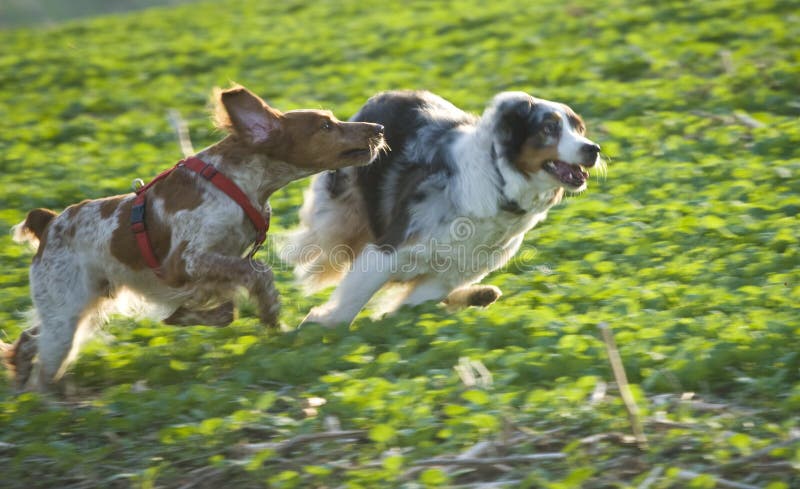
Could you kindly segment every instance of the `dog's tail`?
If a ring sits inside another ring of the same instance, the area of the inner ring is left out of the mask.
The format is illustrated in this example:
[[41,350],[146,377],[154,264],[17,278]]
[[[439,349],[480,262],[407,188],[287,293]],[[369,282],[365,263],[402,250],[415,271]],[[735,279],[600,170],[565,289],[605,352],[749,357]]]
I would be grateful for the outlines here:
[[58,214],[51,210],[42,208],[38,208],[30,211],[25,220],[11,228],[12,237],[15,242],[22,243],[27,242],[36,250],[49,224]]
[[300,212],[300,228],[290,235],[281,252],[281,258],[295,266],[295,275],[306,288],[311,291],[336,283],[349,268],[351,263],[367,243],[373,240],[363,199],[354,184],[356,175],[353,168],[346,169],[317,175],[304,195],[304,202]]

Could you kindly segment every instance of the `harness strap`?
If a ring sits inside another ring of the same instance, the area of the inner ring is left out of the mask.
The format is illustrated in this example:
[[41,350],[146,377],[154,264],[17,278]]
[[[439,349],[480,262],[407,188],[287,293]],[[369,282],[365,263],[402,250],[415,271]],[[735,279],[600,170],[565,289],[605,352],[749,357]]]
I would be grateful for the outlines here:
[[254,207],[246,195],[236,184],[213,166],[194,156],[181,161],[173,167],[162,172],[149,183],[136,190],[136,195],[131,212],[131,229],[134,235],[141,254],[147,266],[154,270],[157,276],[161,276],[160,262],[156,256],[145,225],[146,191],[157,182],[165,178],[175,170],[182,167],[196,172],[235,201],[242,209],[255,228],[257,233],[252,250],[248,253],[248,258],[252,258],[264,242],[269,228],[269,213],[265,216]]
[[222,173],[217,170],[213,165],[207,164],[198,158],[194,157],[190,157],[179,163],[178,167],[182,166],[198,173],[227,195],[239,205],[250,220],[257,232],[254,248],[248,256],[252,257],[265,240],[267,232],[269,228],[269,215],[265,216],[256,208],[252,204],[244,192],[231,180]]
[[154,252],[153,247],[146,229],[144,221],[145,213],[145,194],[142,190],[136,197],[131,212],[131,227],[141,254],[146,264],[155,271],[156,275],[161,276],[160,263]]

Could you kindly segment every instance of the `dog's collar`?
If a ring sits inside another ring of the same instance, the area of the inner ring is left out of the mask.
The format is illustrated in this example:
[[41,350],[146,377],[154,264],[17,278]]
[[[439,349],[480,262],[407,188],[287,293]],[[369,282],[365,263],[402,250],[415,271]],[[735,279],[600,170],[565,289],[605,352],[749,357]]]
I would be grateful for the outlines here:
[[186,168],[199,174],[217,188],[226,194],[240,206],[257,231],[252,250],[248,253],[248,258],[252,258],[266,239],[266,234],[269,228],[270,215],[269,211],[264,215],[254,207],[246,195],[238,186],[215,167],[195,157],[189,157],[155,177],[150,183],[135,188],[136,195],[131,212],[131,228],[134,234],[141,253],[147,265],[155,271],[157,275],[161,274],[160,263],[154,251],[145,226],[145,217],[146,191],[157,182],[165,178],[178,168]]
[[500,195],[499,204],[499,208],[504,211],[517,215],[523,215],[527,212],[520,206],[518,202],[508,197],[505,193],[504,188],[506,181],[500,169],[498,161],[498,155],[494,144],[491,145],[491,162],[498,179],[496,186]]

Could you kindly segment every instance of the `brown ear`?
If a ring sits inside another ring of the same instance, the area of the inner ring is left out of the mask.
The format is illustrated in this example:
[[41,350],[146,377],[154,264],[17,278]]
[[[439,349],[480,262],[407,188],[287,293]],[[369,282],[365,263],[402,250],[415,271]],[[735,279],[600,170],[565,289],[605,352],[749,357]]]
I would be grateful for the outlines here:
[[232,131],[253,145],[261,145],[270,140],[280,128],[280,119],[283,115],[277,110],[272,108],[257,96],[242,86],[235,86],[218,93],[216,98],[219,102],[215,115],[216,122],[218,126]]

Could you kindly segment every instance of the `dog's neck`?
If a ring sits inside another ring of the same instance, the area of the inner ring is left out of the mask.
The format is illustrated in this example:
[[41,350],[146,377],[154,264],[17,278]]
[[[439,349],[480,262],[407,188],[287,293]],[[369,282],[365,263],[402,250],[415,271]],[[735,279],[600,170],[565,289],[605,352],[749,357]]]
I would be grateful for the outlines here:
[[277,190],[295,180],[311,175],[314,171],[307,169],[299,168],[282,161],[273,159],[264,154],[255,152],[242,146],[233,136],[229,136],[221,141],[199,152],[196,156],[205,162],[213,165],[241,188],[251,201],[256,205],[264,208],[269,197]]
[[[492,135],[493,131],[486,130],[479,125],[488,123],[482,119],[475,128],[464,132],[454,151],[455,156],[460,165],[462,182],[460,188],[469,190],[462,193],[467,200],[464,205],[473,208],[476,215],[483,216],[507,213],[513,216],[519,216],[544,212],[561,199],[564,191],[538,178],[530,178],[522,173],[503,155],[498,154]],[[483,190],[487,182],[491,182],[495,192],[487,192]],[[484,199],[475,199],[479,195],[486,195]]]

